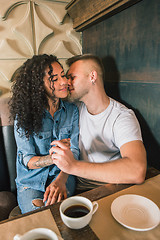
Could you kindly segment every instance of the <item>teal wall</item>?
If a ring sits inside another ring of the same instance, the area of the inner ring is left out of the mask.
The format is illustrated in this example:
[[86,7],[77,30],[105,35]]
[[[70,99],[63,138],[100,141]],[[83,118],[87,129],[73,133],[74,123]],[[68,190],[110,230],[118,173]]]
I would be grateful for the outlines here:
[[92,53],[98,55],[103,58],[106,72],[105,85],[106,91],[108,95],[120,101],[134,110],[141,125],[144,142],[148,156],[148,165],[160,169],[160,86],[160,1],[156,0],[143,0],[134,5],[107,19],[106,19],[83,31],[83,53]]

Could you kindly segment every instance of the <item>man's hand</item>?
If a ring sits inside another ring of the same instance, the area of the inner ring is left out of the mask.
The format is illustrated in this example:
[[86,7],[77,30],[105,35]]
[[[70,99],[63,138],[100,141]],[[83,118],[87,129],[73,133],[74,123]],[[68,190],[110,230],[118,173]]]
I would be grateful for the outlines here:
[[46,189],[45,194],[44,192],[44,197],[43,202],[47,201],[46,206],[53,204],[56,202],[60,202],[62,200],[67,198],[66,182],[68,177],[68,175],[62,172],[61,172],[56,179],[56,180],[53,181]]
[[49,152],[52,157],[53,163],[57,165],[57,167],[61,169],[63,172],[70,173],[72,168],[76,163],[77,162],[74,158],[73,154],[70,149],[68,145],[61,140],[62,141],[54,141],[50,144],[53,145],[54,145],[50,150]]
[[[58,142],[60,142],[64,143],[66,147],[70,148],[71,144],[70,143],[70,138],[66,138],[66,139],[59,140]],[[51,144],[52,145],[54,145],[54,141],[55,142],[54,140]],[[56,140],[56,142],[57,142],[57,141]]]

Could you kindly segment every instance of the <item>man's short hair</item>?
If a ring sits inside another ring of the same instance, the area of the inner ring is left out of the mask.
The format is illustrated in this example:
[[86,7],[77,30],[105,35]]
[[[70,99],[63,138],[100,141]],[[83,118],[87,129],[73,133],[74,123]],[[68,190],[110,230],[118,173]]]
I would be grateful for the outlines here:
[[66,60],[66,63],[69,67],[74,63],[80,60],[84,61],[89,60],[91,60],[97,64],[101,70],[102,74],[103,79],[104,78],[105,72],[103,64],[101,58],[95,55],[91,54],[83,54],[81,55],[77,55],[70,58]]

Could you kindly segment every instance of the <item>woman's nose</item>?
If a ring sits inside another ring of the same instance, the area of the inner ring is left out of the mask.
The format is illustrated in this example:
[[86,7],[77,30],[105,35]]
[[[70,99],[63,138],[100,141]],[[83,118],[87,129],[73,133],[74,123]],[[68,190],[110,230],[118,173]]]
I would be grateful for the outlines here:
[[61,85],[66,84],[68,84],[67,78],[65,77],[60,77],[60,83]]

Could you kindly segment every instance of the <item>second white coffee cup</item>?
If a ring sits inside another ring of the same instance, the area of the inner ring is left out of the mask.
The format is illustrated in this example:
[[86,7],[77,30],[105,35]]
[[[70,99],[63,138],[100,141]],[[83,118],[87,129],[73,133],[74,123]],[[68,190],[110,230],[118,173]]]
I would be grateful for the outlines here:
[[62,220],[66,226],[72,229],[80,229],[86,226],[91,220],[93,214],[97,211],[98,207],[98,203],[94,201],[95,202],[92,202],[88,199],[84,197],[80,196],[75,196],[68,198],[63,201],[60,206],[60,215],[62,219]]
[[20,234],[15,235],[13,240],[30,240],[43,239],[54,240],[58,240],[58,238],[56,234],[51,230],[46,228],[37,228],[33,229],[27,232],[23,235],[18,235]]

